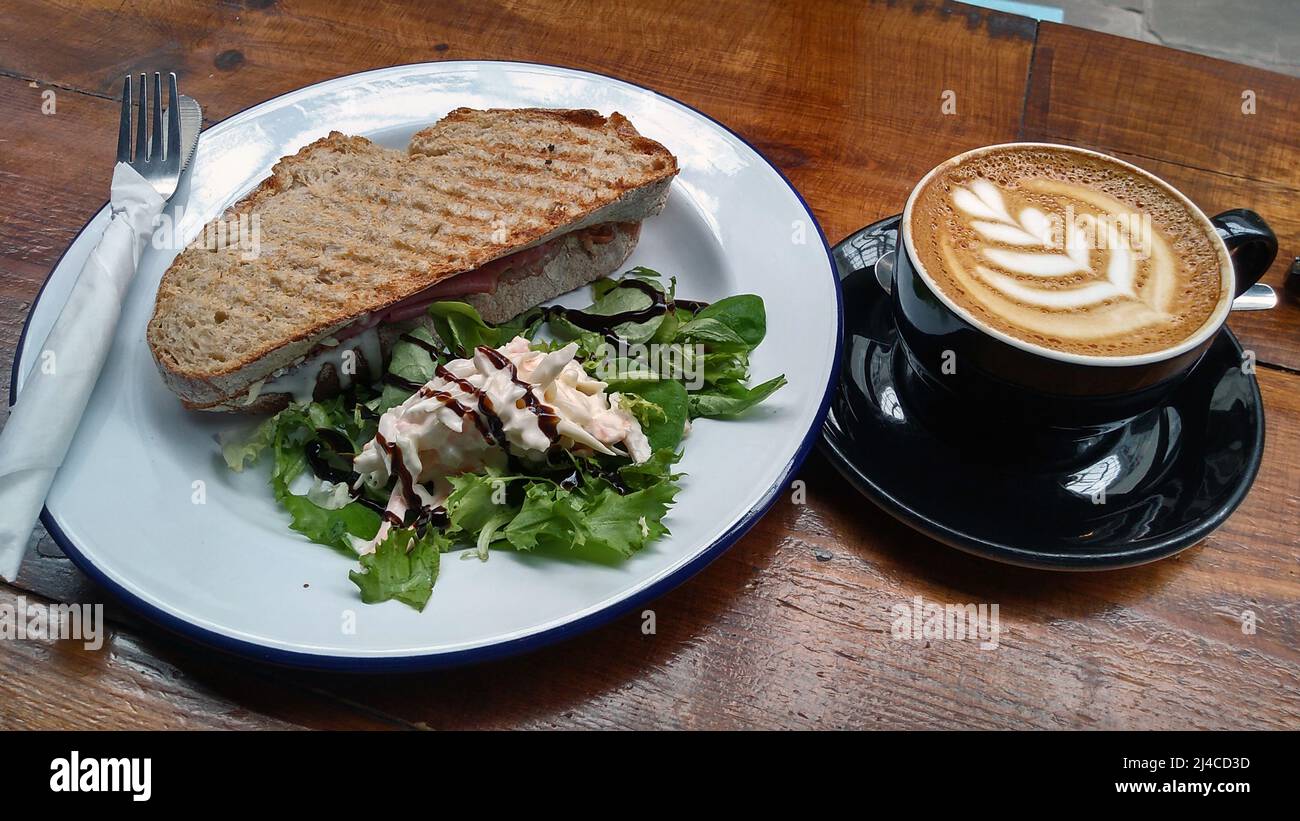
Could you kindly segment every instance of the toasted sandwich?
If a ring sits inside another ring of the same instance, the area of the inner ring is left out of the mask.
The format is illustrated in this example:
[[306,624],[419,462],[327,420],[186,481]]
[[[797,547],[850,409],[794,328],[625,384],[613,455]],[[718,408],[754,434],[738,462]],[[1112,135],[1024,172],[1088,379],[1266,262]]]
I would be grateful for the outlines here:
[[[405,152],[334,132],[275,164],[272,175],[216,222],[252,224],[257,253],[237,242],[200,243],[183,250],[163,276],[146,336],[164,382],[189,408],[260,413],[280,409],[293,399],[324,398],[357,378],[382,373],[386,344],[395,332],[420,322],[431,302],[451,299],[468,302],[489,322],[501,322],[618,269],[636,246],[642,220],[662,210],[678,161],[663,145],[642,136],[624,116],[585,110],[511,109],[479,110],[460,108],[415,136]],[[340,367],[348,351],[362,368]]]

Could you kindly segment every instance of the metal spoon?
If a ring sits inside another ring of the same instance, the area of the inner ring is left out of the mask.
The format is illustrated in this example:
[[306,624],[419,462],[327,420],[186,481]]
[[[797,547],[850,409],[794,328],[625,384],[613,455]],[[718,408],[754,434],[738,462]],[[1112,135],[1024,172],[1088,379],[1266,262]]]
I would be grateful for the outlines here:
[[1232,311],[1242,311],[1265,310],[1274,308],[1278,303],[1277,295],[1271,286],[1264,284],[1255,284],[1242,294],[1234,299],[1231,306]]

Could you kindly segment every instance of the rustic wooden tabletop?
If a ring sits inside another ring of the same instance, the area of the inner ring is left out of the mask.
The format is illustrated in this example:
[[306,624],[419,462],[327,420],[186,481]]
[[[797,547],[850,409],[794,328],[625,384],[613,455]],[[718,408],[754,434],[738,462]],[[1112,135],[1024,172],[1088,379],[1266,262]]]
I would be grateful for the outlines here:
[[[864,501],[815,453],[802,469],[808,503],[782,501],[724,557],[656,603],[658,634],[646,636],[634,615],[532,655],[449,672],[383,678],[312,674],[264,667],[185,643],[135,618],[79,573],[39,528],[17,583],[0,586],[0,602],[106,602],[112,628],[105,651],[85,651],[79,642],[0,641],[0,727],[157,728],[775,727],[1300,728],[1300,305],[1286,301],[1275,311],[1234,315],[1229,325],[1257,358],[1269,429],[1262,469],[1249,497],[1221,530],[1175,558],[1125,571],[1070,576],[1016,569],[968,557],[923,538]],[[122,75],[172,67],[212,123],[281,92],[346,73],[405,62],[488,57],[554,63],[611,74],[670,94],[731,126],[780,166],[806,197],[832,243],[861,225],[899,211],[910,186],[932,165],[969,147],[1017,139],[1065,142],[1110,152],[1168,178],[1211,213],[1242,205],[1259,211],[1277,231],[1283,252],[1265,281],[1280,286],[1286,262],[1300,252],[1300,79],[1086,31],[941,2],[782,2],[645,0],[636,4],[485,0],[411,3],[250,0],[222,3],[8,0],[0,25],[0,384],[7,395],[9,364],[29,306],[61,252],[107,196]],[[1002,636],[993,652],[971,641],[906,642],[891,638],[892,606],[918,596],[933,602],[999,602]],[[1257,620],[1253,635],[1241,628],[1246,610]]]

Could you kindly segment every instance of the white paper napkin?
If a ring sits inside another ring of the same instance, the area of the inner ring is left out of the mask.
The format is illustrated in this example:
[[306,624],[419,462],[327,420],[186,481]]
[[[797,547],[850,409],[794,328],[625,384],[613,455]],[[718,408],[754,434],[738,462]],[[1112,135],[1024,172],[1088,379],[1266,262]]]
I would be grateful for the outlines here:
[[112,220],[85,264],[64,307],[42,347],[0,435],[0,577],[13,582],[56,471],[61,466],[112,343],[121,312],[123,297],[137,270],[140,254],[166,201],[128,164],[119,163],[114,170],[111,194]]

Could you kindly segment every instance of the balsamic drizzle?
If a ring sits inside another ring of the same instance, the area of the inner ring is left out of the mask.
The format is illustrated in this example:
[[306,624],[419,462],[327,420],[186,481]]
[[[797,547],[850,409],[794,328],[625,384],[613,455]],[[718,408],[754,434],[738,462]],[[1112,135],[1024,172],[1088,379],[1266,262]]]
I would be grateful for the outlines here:
[[[363,494],[363,480],[358,473],[329,463],[327,448],[336,456],[352,456],[352,443],[346,436],[332,429],[319,428],[314,439],[305,446],[305,456],[315,476],[328,482],[347,484],[352,500],[375,512],[392,525],[404,528],[448,527],[448,512],[442,505],[425,507],[415,490],[415,480],[401,458],[400,450],[376,431],[375,441],[389,457],[391,471],[396,473],[408,510],[402,518]],[[503,423],[490,398],[470,382],[454,374],[442,364],[437,364],[434,373],[445,381],[455,384],[465,393],[475,397],[477,408],[469,408],[445,391],[435,390],[390,372],[384,375],[383,382],[438,401],[462,418],[469,417],[486,441],[503,449],[514,466],[517,462],[506,436]],[[628,322],[644,322],[678,308],[696,313],[708,306],[708,302],[667,298],[665,292],[640,279],[623,279],[617,287],[633,287],[652,299],[648,307],[604,316],[555,306],[539,309],[546,320],[559,317],[584,330],[599,333],[615,345],[622,341],[614,327]],[[531,385],[519,379],[516,365],[492,347],[481,346],[477,348],[496,368],[508,371],[512,382],[524,390],[516,405],[534,414],[543,433],[555,444],[560,438],[558,431],[559,415],[535,396]],[[412,334],[404,332],[399,339],[424,349],[436,362],[450,357],[450,352]],[[586,472],[608,482],[621,496],[632,492],[616,471],[593,466]],[[562,488],[570,491],[583,485],[584,472],[575,469],[557,483]],[[362,403],[356,403],[364,417],[375,420],[380,416]]]
[[539,427],[553,444],[559,440],[558,425],[561,418],[552,409],[541,402],[532,391],[532,385],[519,379],[517,369],[513,362],[498,351],[487,346],[479,346],[476,350],[481,353],[498,369],[508,371],[512,383],[523,389],[523,394],[516,403],[522,403],[521,408],[526,408],[536,416]]
[[710,303],[706,301],[675,299],[672,303],[674,307],[681,308],[692,313],[697,313],[705,308],[709,307]]
[[389,455],[399,478],[408,507],[405,517],[399,517],[381,504],[364,495],[362,479],[357,472],[344,469],[330,463],[326,450],[337,456],[352,456],[350,440],[340,432],[320,427],[316,432],[317,438],[305,445],[305,453],[312,471],[318,478],[334,483],[343,483],[347,485],[353,501],[373,511],[392,525],[404,528],[413,527],[420,531],[429,526],[444,528],[449,524],[446,508],[441,506],[425,507],[414,493],[412,477],[401,460],[401,456],[377,434],[376,439]]
[[[423,506],[422,501],[415,489],[415,478],[405,464],[397,444],[388,442],[378,430],[375,435],[376,444],[388,455],[390,472],[395,472],[408,510],[420,510]],[[386,512],[384,517],[394,524],[402,526],[402,519],[392,512]]]
[[383,381],[387,384],[406,390],[413,393],[421,389],[423,384],[399,376],[390,371],[384,375]]
[[[616,471],[592,466],[587,473],[607,481],[619,495],[627,495],[632,492]],[[562,489],[570,491],[582,486],[584,481],[584,473],[576,468],[567,476],[557,483]]]
[[602,334],[610,342],[617,345],[621,339],[613,329],[618,325],[629,322],[644,322],[679,308],[695,313],[709,306],[707,302],[677,299],[669,300],[664,292],[644,280],[632,278],[620,280],[618,287],[630,287],[640,291],[650,297],[652,301],[646,308],[605,315],[592,314],[574,309],[552,306],[542,309],[544,317],[548,320],[559,317],[584,330]]
[[503,422],[497,414],[489,397],[467,380],[456,375],[443,365],[439,364],[434,373],[445,381],[455,383],[462,391],[475,397],[477,401],[478,412],[470,410],[474,423],[489,444],[496,444],[508,451],[508,441],[505,434]]
[[334,430],[322,428],[316,430],[317,438],[306,444],[305,451],[308,462],[317,477],[333,483],[347,483],[350,487],[358,476],[356,472],[343,469],[330,464],[326,456],[321,452],[328,446],[333,453],[340,456],[351,456],[352,443],[346,436]]
[[436,359],[450,356],[447,350],[440,348],[435,344],[417,337],[410,333],[404,333],[399,336],[399,340],[413,344],[423,349]]
[[[440,505],[429,507],[422,506],[408,509],[405,516],[398,525],[403,528],[414,527],[418,532],[429,526],[441,529],[446,528],[450,523],[448,513],[445,507]],[[388,521],[393,521],[394,517],[390,517]]]
[[319,478],[336,484],[341,483],[347,484],[352,500],[392,521],[384,506],[362,494],[362,479],[357,472],[343,469],[331,464],[323,451],[328,447],[335,456],[352,456],[351,450],[352,444],[347,437],[335,430],[320,427],[316,432],[317,437],[305,446],[305,455],[314,474]]

